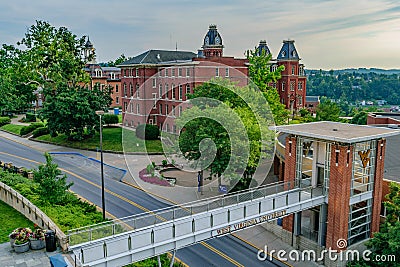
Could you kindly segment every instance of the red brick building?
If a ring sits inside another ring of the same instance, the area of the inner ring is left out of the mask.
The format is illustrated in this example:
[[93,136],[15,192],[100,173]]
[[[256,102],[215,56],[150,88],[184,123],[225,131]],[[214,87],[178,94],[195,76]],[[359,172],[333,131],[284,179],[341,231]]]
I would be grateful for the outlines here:
[[[125,125],[135,127],[140,124],[148,123],[157,125],[165,131],[173,133],[177,132],[174,120],[188,105],[186,94],[193,92],[193,88],[202,83],[216,77],[228,78],[233,81],[237,81],[239,85],[248,85],[248,60],[224,56],[223,51],[224,47],[222,38],[217,29],[216,25],[210,25],[209,29],[204,38],[201,48],[197,54],[191,52],[183,51],[149,50],[124,62],[118,66],[121,70],[121,93],[123,116]],[[285,65],[285,70],[282,74],[282,79],[271,85],[278,90],[282,102],[291,110],[295,111],[304,106],[306,91],[306,79],[303,65],[299,63],[300,59],[294,45],[294,41],[284,41],[277,59],[272,61],[271,68],[272,72],[280,65]],[[261,41],[258,48],[260,52],[263,48],[270,54],[266,41]]]
[[90,84],[88,85],[91,89],[97,84],[102,88],[112,87],[112,92],[111,96],[113,100],[110,107],[118,107],[122,105],[120,95],[121,81],[120,77],[121,73],[121,69],[116,67],[104,67],[97,63],[94,55],[95,49],[93,45],[88,38],[83,53],[85,58],[87,62],[84,69],[89,75],[91,79]]
[[202,45],[202,49],[196,54],[192,52],[182,51],[149,50],[120,64],[121,71],[121,82],[122,88],[121,92],[123,115],[125,125],[136,127],[138,124],[148,123],[157,125],[166,132],[177,133],[177,128],[173,120],[189,106],[186,95],[193,92],[193,88],[213,78],[224,77],[236,82],[240,85],[248,84],[247,75],[247,60],[223,56],[222,38],[219,34],[215,25],[211,25]]
[[[386,144],[386,138],[393,138],[398,136],[398,131],[391,129],[379,127],[371,127],[333,122],[318,122],[304,124],[280,126],[275,128],[285,136],[284,154],[275,158],[274,168],[280,173],[279,177],[285,182],[290,183],[290,188],[310,188],[310,196],[321,194],[325,197],[325,204],[306,210],[302,210],[283,218],[282,228],[282,236],[288,236],[286,240],[299,249],[314,249],[318,251],[323,249],[344,250],[370,238],[374,233],[379,231],[381,208],[381,203],[385,193],[384,179],[384,172]],[[336,266],[331,263],[325,262],[326,266]]]

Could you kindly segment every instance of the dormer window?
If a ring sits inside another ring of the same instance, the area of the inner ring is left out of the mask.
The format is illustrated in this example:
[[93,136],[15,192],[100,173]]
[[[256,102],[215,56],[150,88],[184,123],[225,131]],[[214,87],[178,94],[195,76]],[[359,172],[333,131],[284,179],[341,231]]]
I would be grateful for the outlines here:
[[282,57],[285,57],[286,55],[286,51],[282,51],[281,54]]
[[95,76],[98,77],[102,77],[102,71],[100,69],[96,69],[95,72]]

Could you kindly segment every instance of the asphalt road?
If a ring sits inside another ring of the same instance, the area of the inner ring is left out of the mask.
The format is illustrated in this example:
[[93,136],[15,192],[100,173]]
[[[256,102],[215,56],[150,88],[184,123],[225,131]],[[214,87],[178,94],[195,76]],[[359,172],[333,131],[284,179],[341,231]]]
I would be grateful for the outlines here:
[[[228,235],[178,250],[176,256],[181,260],[190,266],[287,266],[281,263],[262,262],[257,259],[257,249],[232,236]],[[140,190],[120,182],[115,178],[122,174],[113,168],[105,167],[106,209],[111,215],[118,218],[145,212],[147,210],[154,210],[167,207],[166,203],[159,201],[148,194]],[[68,181],[74,182],[71,190],[93,203],[101,207],[101,185],[99,171],[99,164],[91,160],[74,155],[54,155],[54,160],[59,166],[68,176]],[[45,161],[43,153],[24,145],[15,142],[11,140],[0,137],[0,160],[4,162],[12,162],[16,166],[24,166],[28,168],[36,167],[41,162]]]

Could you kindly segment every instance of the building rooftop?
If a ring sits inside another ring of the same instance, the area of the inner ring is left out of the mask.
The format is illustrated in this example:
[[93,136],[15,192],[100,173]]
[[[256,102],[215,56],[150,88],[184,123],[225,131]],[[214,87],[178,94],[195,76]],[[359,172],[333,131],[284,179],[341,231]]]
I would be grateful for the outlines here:
[[318,102],[320,101],[319,96],[308,96],[307,94],[306,98],[306,102]]
[[398,182],[400,182],[400,160],[398,154],[399,156],[400,146],[400,135],[396,135],[398,136],[392,136],[387,138],[386,147],[385,157],[384,172],[384,178],[387,179]]
[[281,132],[301,136],[313,138],[322,140],[345,143],[354,143],[387,137],[400,134],[400,131],[392,129],[357,125],[344,123],[323,121],[321,122],[316,122],[300,124],[279,126],[271,127],[271,129]]
[[126,61],[117,66],[137,65],[148,64],[154,65],[155,64],[160,64],[174,62],[188,61],[197,56],[194,52],[180,51],[157,50],[156,50],[149,50],[145,52]]

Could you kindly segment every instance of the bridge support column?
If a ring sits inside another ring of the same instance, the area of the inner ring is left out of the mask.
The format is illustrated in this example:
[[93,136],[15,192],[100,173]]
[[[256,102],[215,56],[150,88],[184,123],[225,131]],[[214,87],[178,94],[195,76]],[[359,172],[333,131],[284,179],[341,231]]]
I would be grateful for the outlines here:
[[294,223],[293,232],[295,236],[297,236],[301,234],[301,217],[302,213],[300,212],[298,212],[294,214]]
[[320,207],[320,214],[319,225],[318,240],[318,244],[321,246],[325,246],[326,242],[327,223],[327,206],[326,204],[322,204]]
[[160,255],[157,256],[158,266],[161,267],[162,267],[161,260],[160,259]]
[[171,260],[170,267],[173,267],[176,253],[176,250],[173,250],[173,252]]

